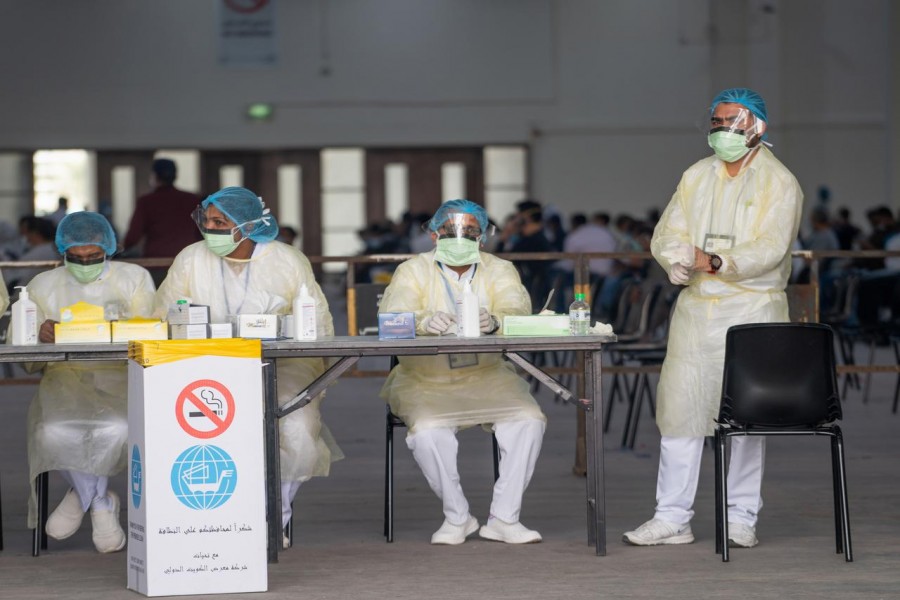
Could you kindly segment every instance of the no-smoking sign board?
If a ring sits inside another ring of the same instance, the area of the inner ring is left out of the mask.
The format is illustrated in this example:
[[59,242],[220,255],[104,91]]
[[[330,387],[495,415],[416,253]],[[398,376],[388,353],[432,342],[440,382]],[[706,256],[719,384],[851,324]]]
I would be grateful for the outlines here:
[[194,437],[204,439],[213,438],[225,432],[234,420],[235,412],[235,402],[232,393],[220,382],[210,379],[201,379],[189,384],[179,393],[176,401],[175,410],[177,421],[184,431]]

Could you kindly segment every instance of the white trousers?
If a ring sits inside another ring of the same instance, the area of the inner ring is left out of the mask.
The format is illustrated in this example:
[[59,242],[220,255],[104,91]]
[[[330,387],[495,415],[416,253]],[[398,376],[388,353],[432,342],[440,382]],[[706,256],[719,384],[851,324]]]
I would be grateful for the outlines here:
[[112,503],[107,493],[108,485],[108,477],[95,475],[84,472],[61,470],[60,474],[78,494],[83,510],[86,511],[90,508],[97,510],[112,510]]
[[[660,459],[657,486],[657,504],[655,518],[681,525],[688,524],[695,513],[692,509],[697,489],[704,441],[704,437],[673,437],[663,436],[660,445]],[[736,436],[731,438],[731,455],[727,474],[728,520],[752,527],[756,525],[758,514],[762,507],[761,488],[764,467],[765,441],[764,436]]]
[[[500,451],[499,477],[494,486],[490,515],[507,523],[515,523],[519,521],[523,494],[531,479],[540,451],[546,423],[538,418],[496,423],[493,428]],[[469,516],[469,505],[463,492],[457,467],[458,442],[455,428],[429,428],[407,436],[406,442],[431,488],[442,502],[445,519],[455,525],[464,524]]]
[[297,493],[302,482],[300,481],[281,482],[282,523],[282,527],[285,528],[291,519],[292,513],[292,507],[291,505]]

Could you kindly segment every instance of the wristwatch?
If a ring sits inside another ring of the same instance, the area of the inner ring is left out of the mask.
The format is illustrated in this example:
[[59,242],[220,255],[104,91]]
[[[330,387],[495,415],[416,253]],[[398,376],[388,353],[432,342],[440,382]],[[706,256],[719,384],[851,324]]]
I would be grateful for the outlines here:
[[723,262],[721,257],[715,254],[709,254],[710,273],[714,273],[718,272],[722,266]]

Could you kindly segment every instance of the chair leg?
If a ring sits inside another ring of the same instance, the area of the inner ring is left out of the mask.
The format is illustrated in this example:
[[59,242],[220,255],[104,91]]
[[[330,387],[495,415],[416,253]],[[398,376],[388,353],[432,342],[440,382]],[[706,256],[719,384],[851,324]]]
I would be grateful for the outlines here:
[[830,438],[831,454],[833,501],[833,511],[835,530],[835,537],[836,553],[841,553],[843,549],[842,515],[843,513],[840,489],[840,471],[837,442],[837,437],[834,433]]
[[385,483],[384,516],[384,534],[388,543],[393,542],[393,424],[391,420],[390,412],[388,410],[386,420],[386,438],[385,461]]
[[605,411],[603,422],[603,429],[604,433],[608,433],[610,425],[614,401],[615,401],[616,397],[621,395],[619,376],[619,373],[614,373],[612,379],[609,396],[606,402]]
[[500,475],[499,471],[500,459],[500,451],[498,442],[495,434],[492,434],[493,465],[494,471],[494,483],[498,480]]
[[47,549],[47,538],[45,530],[45,526],[48,512],[48,499],[47,499],[49,480],[49,474],[45,472],[38,475],[35,481],[37,520],[36,527],[33,531],[33,542],[32,555],[35,557],[39,556],[42,549]]
[[722,561],[727,562],[730,560],[728,542],[727,483],[726,472],[726,446],[727,436],[725,432],[717,428],[716,459],[716,489],[718,493],[717,510],[716,510],[718,522],[717,527],[718,538],[717,549],[721,549]]
[[[3,550],[3,539],[2,518],[2,494],[0,494],[0,550]],[[2,484],[0,484],[0,489],[2,489]]]
[[635,374],[633,384],[629,387],[627,376],[625,378],[625,386],[626,398],[628,405],[621,443],[622,448],[627,447],[628,440],[628,436],[635,410],[636,396],[638,385],[639,374]]
[[[869,392],[871,385],[872,372],[865,373],[865,379],[863,395],[863,403],[865,404],[868,402]],[[875,347],[876,347],[874,333],[869,342],[869,358],[868,365],[871,366],[874,364]]]
[[[900,401],[900,373],[898,373],[895,385],[892,408],[892,413],[896,414],[898,410],[898,401]],[[900,339],[892,336],[892,344],[895,356],[896,363],[900,365]]]
[[836,443],[838,459],[840,488],[841,510],[841,527],[843,535],[843,550],[846,562],[853,562],[849,515],[848,498],[847,489],[844,451],[842,434],[839,427],[835,425],[836,435]]

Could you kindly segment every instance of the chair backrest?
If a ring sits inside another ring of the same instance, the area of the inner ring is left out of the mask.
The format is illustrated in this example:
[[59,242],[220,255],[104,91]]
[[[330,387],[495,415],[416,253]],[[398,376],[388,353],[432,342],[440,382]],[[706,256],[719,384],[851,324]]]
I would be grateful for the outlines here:
[[648,333],[651,317],[661,292],[661,285],[655,282],[646,280],[641,281],[633,280],[624,284],[619,301],[616,322],[612,325],[620,341],[632,341],[644,338]]
[[355,285],[355,290],[357,321],[357,335],[369,335],[378,333],[378,308],[387,285],[382,283],[365,283]]
[[768,323],[733,326],[727,331],[722,396],[718,421],[742,426],[793,427],[814,426],[832,422],[842,417],[836,377],[833,332],[829,326],[815,323]]

